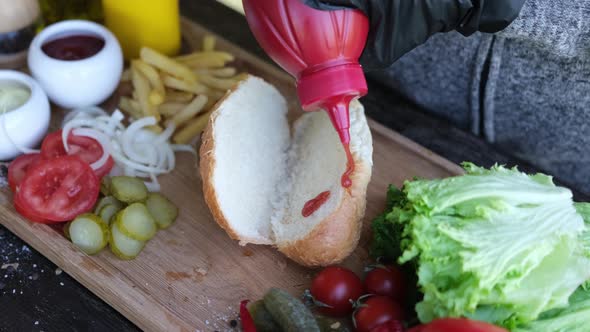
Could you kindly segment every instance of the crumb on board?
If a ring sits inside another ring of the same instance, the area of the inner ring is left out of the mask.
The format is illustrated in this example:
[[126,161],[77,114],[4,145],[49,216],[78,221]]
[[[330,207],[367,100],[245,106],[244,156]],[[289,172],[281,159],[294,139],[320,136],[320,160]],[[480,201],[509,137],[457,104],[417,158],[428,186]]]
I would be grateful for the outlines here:
[[58,267],[58,268],[55,269],[55,274],[56,276],[61,274],[63,271],[62,269]]

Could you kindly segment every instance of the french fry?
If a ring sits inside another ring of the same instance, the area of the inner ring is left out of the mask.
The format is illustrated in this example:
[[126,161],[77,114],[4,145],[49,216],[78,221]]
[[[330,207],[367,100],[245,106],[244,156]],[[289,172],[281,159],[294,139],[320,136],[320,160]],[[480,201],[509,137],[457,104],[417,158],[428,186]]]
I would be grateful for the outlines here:
[[175,102],[167,102],[169,103],[164,103],[158,106],[158,110],[160,114],[166,117],[171,117],[175,115],[182,110],[188,105],[186,104]]
[[205,68],[195,69],[194,71],[197,75],[199,78],[199,75],[209,75],[214,77],[223,78],[229,78],[235,76],[237,72],[236,68],[232,67],[225,67],[223,68],[218,68],[220,69],[215,68],[213,69],[209,68],[209,69]]
[[163,71],[183,80],[187,82],[195,82],[196,80],[194,73],[188,67],[183,64],[168,57],[152,49],[147,47],[143,47],[140,51],[140,58],[147,63]]
[[207,52],[208,51],[212,51],[215,49],[216,39],[214,36],[208,35],[203,38],[203,51]]
[[149,83],[147,79],[142,73],[137,70],[135,66],[131,66],[132,74],[132,83],[134,88],[134,92],[141,107],[141,110],[144,116],[154,116],[158,122],[161,117],[157,112],[155,106],[150,103],[148,99],[149,98],[150,88]]
[[199,95],[189,104],[179,112],[174,115],[174,116],[168,121],[174,123],[175,127],[179,127],[183,124],[188,120],[199,114],[207,103],[208,99],[207,95]]
[[158,105],[164,102],[166,92],[164,86],[156,69],[142,60],[133,60],[132,65],[147,78],[153,90],[150,91],[149,96],[149,102],[153,105]]
[[119,104],[119,108],[124,112],[130,116],[136,119],[143,117],[143,115],[141,111],[139,103],[137,101],[130,98],[124,96],[120,98]]
[[194,94],[189,92],[179,91],[173,91],[167,90],[166,95],[165,103],[176,102],[185,103],[189,102],[194,99]]
[[209,89],[202,84],[195,82],[190,83],[176,78],[171,76],[165,75],[163,78],[163,82],[165,86],[178,90],[189,92],[196,94],[206,94]]
[[203,131],[207,124],[212,111],[207,112],[189,121],[185,127],[175,133],[173,137],[173,141],[177,144],[188,144],[192,139],[198,135]]
[[190,60],[184,62],[184,64],[192,69],[207,68],[222,68],[226,65],[226,61],[220,58],[208,58],[204,59]]
[[226,62],[231,62],[235,60],[235,56],[231,53],[220,51],[205,51],[203,52],[193,52],[193,53],[176,57],[175,60],[179,61],[183,63],[209,59],[220,59]]
[[124,82],[128,82],[131,81],[131,70],[128,68],[122,72],[122,73],[120,81]]
[[199,81],[208,86],[216,89],[223,90],[227,90],[232,88],[232,87],[239,81],[233,78],[217,78],[207,74],[203,74],[199,76]]

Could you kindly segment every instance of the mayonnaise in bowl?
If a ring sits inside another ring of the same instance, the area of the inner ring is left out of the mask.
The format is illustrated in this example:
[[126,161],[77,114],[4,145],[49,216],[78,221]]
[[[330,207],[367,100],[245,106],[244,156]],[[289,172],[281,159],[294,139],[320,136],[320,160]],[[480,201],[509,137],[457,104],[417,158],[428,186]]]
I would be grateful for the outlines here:
[[45,135],[49,126],[50,114],[50,108],[48,98],[37,82],[29,76],[17,71],[7,70],[0,70],[0,161],[10,160],[22,153],[26,152],[31,149],[38,146]]

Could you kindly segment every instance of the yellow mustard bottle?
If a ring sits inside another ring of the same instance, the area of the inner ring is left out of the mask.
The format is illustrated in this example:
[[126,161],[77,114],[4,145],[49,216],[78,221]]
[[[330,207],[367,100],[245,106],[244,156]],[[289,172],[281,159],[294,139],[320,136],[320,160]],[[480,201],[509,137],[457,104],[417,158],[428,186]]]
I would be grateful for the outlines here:
[[178,0],[103,0],[103,8],[105,25],[115,34],[121,45],[126,59],[138,58],[141,47],[147,46],[167,55],[174,55],[179,52],[181,44],[180,19]]

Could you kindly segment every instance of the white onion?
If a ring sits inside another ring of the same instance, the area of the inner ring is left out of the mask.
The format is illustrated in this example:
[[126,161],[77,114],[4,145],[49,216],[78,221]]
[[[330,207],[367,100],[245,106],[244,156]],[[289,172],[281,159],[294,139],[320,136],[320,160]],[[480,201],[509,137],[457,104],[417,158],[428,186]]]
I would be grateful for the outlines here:
[[[103,145],[103,151],[110,153],[115,162],[115,166],[110,174],[117,175],[121,174],[149,179],[144,182],[150,191],[160,191],[160,185],[156,176],[162,174],[169,173],[175,168],[176,162],[174,152],[189,152],[197,154],[191,145],[172,145],[169,141],[176,127],[172,124],[167,126],[162,133],[156,134],[146,129],[147,126],[155,125],[158,121],[153,117],[148,117],[135,120],[126,129],[122,122],[125,116],[117,109],[113,114],[109,116],[98,111],[93,116],[89,116],[90,112],[73,115],[63,126],[62,139],[67,152],[67,137],[72,130],[75,135],[88,136],[93,138]],[[92,165],[100,167],[98,161],[103,162],[103,157]]]
[[82,136],[89,137],[97,141],[101,145],[103,152],[100,158],[90,165],[93,170],[97,170],[105,165],[110,155],[110,141],[109,137],[104,134],[103,133],[93,129],[83,128],[77,128],[73,130],[73,134],[77,136]]
[[74,109],[67,113],[63,120],[62,124],[64,124],[75,118],[83,117],[88,118],[92,118],[101,115],[108,115],[102,108],[94,106],[90,106],[92,107],[87,107]]
[[150,176],[151,181],[149,182],[145,182],[145,184],[147,188],[150,192],[159,192],[161,188],[160,189],[160,185],[156,176],[152,173]]
[[170,123],[162,133],[155,139],[154,143],[159,145],[159,144],[167,142],[173,134],[176,128],[174,124],[175,123]]
[[149,164],[153,162],[150,158],[147,157],[136,149],[137,147],[134,143],[135,138],[138,133],[144,127],[154,125],[158,122],[154,117],[147,117],[135,121],[126,129],[122,136],[122,144],[123,152],[127,155],[132,159],[140,162]]

